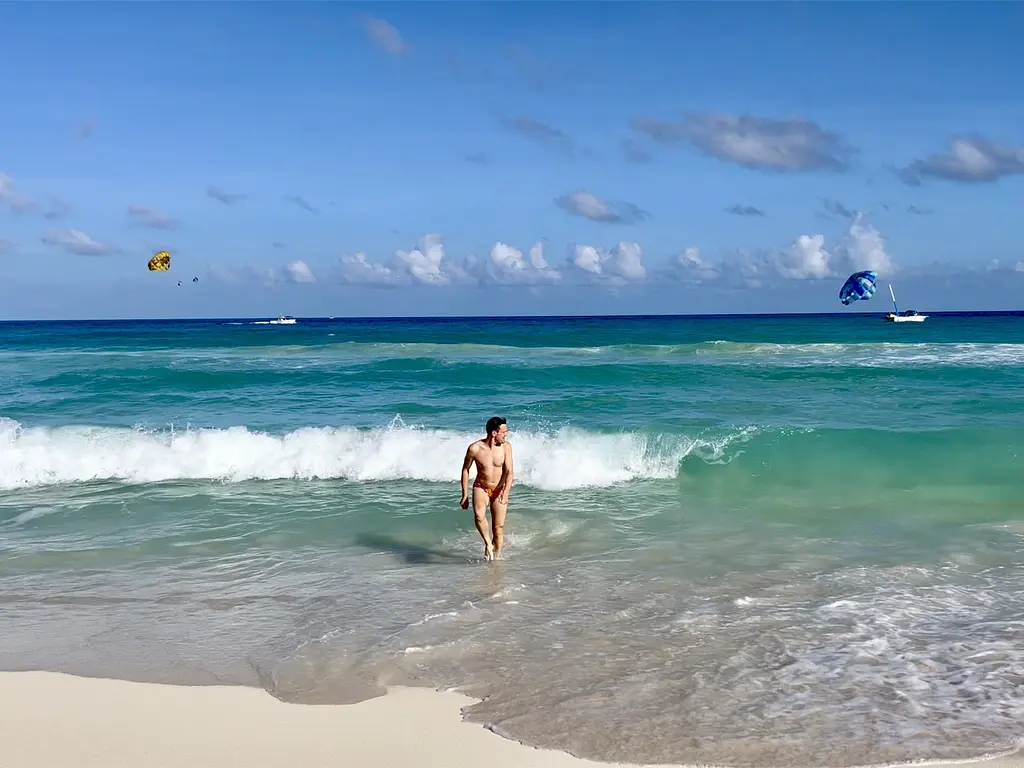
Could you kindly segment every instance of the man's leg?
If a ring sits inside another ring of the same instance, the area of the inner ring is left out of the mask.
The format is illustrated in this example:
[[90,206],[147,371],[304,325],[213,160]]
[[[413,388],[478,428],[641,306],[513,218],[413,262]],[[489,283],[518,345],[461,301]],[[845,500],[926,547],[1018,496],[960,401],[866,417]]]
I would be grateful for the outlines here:
[[503,503],[493,499],[491,504],[492,542],[495,559],[499,556],[503,545],[504,524],[507,511],[507,503]]
[[484,543],[484,559],[490,561],[493,557],[493,549],[490,536],[488,534],[486,518],[487,505],[489,500],[488,495],[483,489],[474,486],[473,491],[473,501],[472,501],[475,525]]

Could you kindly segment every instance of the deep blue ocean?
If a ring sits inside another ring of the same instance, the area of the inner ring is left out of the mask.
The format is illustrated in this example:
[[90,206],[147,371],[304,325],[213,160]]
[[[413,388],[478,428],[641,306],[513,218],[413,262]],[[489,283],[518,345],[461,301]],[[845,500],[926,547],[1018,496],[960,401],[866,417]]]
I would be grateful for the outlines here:
[[[483,700],[466,715],[518,740],[605,760],[743,765],[846,765],[976,756],[1012,748],[1024,733],[1024,315],[931,315],[924,324],[885,324],[878,315],[384,320],[303,319],[292,326],[249,320],[0,323],[0,669],[52,669],[144,680],[260,685],[286,701],[355,702],[397,683],[455,687]],[[484,564],[471,513],[459,508],[461,458],[493,414],[508,419],[516,469],[502,562]]]

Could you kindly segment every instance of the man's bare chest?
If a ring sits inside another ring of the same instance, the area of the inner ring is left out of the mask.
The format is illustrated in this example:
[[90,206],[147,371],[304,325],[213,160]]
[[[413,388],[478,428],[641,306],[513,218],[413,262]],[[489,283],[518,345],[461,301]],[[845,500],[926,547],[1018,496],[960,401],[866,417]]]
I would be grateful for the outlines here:
[[496,469],[503,468],[505,457],[504,449],[499,447],[494,449],[485,449],[480,452],[478,456],[478,460],[481,465],[485,467],[492,467]]

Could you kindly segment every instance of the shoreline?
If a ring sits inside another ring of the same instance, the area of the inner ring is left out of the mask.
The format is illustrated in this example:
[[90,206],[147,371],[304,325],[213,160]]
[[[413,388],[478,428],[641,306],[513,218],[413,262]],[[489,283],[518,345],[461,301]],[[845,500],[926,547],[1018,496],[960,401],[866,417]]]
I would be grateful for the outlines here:
[[[45,671],[0,672],[0,722],[5,722],[4,763],[29,768],[94,768],[128,764],[136,768],[170,768],[194,763],[209,768],[279,768],[350,765],[367,768],[415,765],[425,768],[477,768],[482,762],[493,768],[634,768],[635,764],[594,762],[558,751],[532,747],[462,718],[462,709],[477,701],[454,690],[390,686],[385,695],[350,705],[307,705],[282,702],[260,688],[241,686],[183,686],[81,676]],[[958,761],[918,761],[893,765],[1005,768],[1024,766],[1019,748],[998,755]],[[647,768],[685,768],[661,765]]]

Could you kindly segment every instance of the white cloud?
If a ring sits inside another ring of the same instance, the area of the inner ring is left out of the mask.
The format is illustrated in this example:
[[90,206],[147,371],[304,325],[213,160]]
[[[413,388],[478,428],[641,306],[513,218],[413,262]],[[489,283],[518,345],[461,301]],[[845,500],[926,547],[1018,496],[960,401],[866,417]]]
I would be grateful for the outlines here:
[[[564,265],[553,265],[545,258],[543,242],[538,242],[525,252],[499,240],[482,259],[472,255],[455,260],[446,254],[441,234],[425,235],[416,249],[396,251],[389,261],[377,262],[362,252],[342,255],[334,275],[345,283],[382,286],[518,285],[591,284],[620,285],[642,283],[650,278],[642,247],[638,242],[621,241],[608,249],[580,243],[570,247]],[[806,234],[796,237],[790,245],[781,249],[737,250],[722,260],[708,259],[694,246],[671,256],[666,267],[655,270],[660,277],[678,280],[688,284],[717,284],[738,288],[768,285],[790,280],[816,280],[838,278],[861,269],[874,269],[883,275],[895,269],[881,233],[859,212],[850,223],[844,237],[830,246],[823,234]],[[307,263],[296,260],[268,273],[280,282],[309,283],[318,281]],[[253,267],[248,274],[250,280],[259,268]],[[77,245],[89,247],[84,241]]]
[[766,249],[752,253],[740,248],[718,263],[704,259],[696,248],[691,248],[671,258],[668,275],[692,283],[724,283],[739,287],[757,287],[781,280],[813,280],[845,277],[852,272],[871,268],[883,276],[896,270],[893,261],[887,252],[882,234],[868,222],[862,213],[855,213],[844,238],[831,247],[827,247],[825,235],[819,234],[804,234],[799,236],[787,247],[780,249]]
[[347,282],[362,284],[393,285],[401,282],[400,275],[394,270],[379,263],[369,261],[364,253],[360,252],[352,255],[342,255],[341,260],[341,272],[343,280]]
[[557,149],[572,154],[576,146],[574,140],[570,136],[560,129],[542,122],[532,117],[525,115],[519,115],[510,117],[496,112],[496,117],[502,125],[529,140],[541,146]]
[[247,272],[253,276],[257,281],[266,286],[273,286],[279,282],[279,278],[275,269],[256,265],[250,265],[246,267]]
[[[6,204],[10,211],[17,214],[34,213],[40,211],[40,205],[36,202],[19,193],[13,179],[0,171],[0,206]],[[53,220],[68,215],[71,211],[71,206],[64,201],[51,197],[48,208],[42,213],[45,218]]]
[[52,198],[51,203],[48,210],[43,214],[45,218],[52,220],[61,218],[71,213],[72,209],[70,205],[63,200]]
[[530,250],[528,258],[520,251],[501,242],[497,242],[490,250],[490,260],[487,265],[489,278],[496,283],[533,284],[559,281],[562,276],[560,271],[550,266],[543,255],[543,243],[536,243]]
[[33,201],[21,195],[17,192],[14,180],[6,174],[0,172],[0,203],[6,203],[10,210],[14,213],[29,213],[35,211],[37,206]]
[[826,249],[824,235],[800,235],[787,249],[775,254],[774,263],[780,277],[791,279],[819,279],[844,276],[854,271],[873,270],[882,275],[891,274],[894,270],[892,259],[886,251],[884,239],[879,230],[866,221],[863,213],[856,213],[848,228],[845,240],[837,244],[832,252]]
[[586,190],[578,190],[558,197],[555,201],[558,206],[571,215],[581,216],[595,222],[627,224],[635,223],[645,218],[648,214],[632,203],[625,202],[611,203]]
[[211,278],[224,282],[235,284],[256,282],[265,286],[271,286],[288,283],[313,283],[317,281],[316,277],[312,270],[307,263],[301,260],[294,260],[278,268],[274,268],[256,264],[250,264],[235,266],[212,265],[208,267],[208,273]]
[[611,251],[610,271],[629,281],[641,281],[646,279],[646,272],[643,262],[642,249],[638,243],[630,243],[620,242]]
[[395,263],[402,270],[415,282],[433,285],[440,285],[449,284],[451,277],[443,270],[442,263],[445,255],[441,234],[431,234],[424,237],[420,247],[411,251],[398,251],[395,255]]
[[299,207],[313,214],[318,214],[319,210],[303,197],[294,195],[289,195],[284,198]]
[[740,263],[738,273],[739,277],[743,283],[750,287],[761,287],[767,279],[771,279],[771,274],[774,270],[774,265],[751,260],[745,253],[744,257]]
[[581,246],[577,245],[574,250],[572,261],[577,268],[595,274],[601,274],[601,255],[595,247],[591,246]]
[[227,205],[232,205],[247,198],[246,194],[233,193],[225,192],[213,184],[207,186],[207,195],[212,198],[217,200]]
[[832,274],[829,265],[830,255],[824,248],[824,235],[801,235],[785,250],[776,255],[776,268],[781,276],[793,279],[824,278]]
[[221,265],[210,265],[207,270],[208,278],[231,284],[237,284],[257,282],[266,287],[277,285],[280,281],[275,269],[258,265],[227,266]]
[[287,279],[296,283],[314,283],[316,279],[308,265],[303,260],[296,260],[286,264],[285,269]]
[[[484,259],[472,255],[457,261],[446,256],[440,235],[427,235],[417,249],[410,251],[397,251],[389,263],[374,262],[363,253],[344,255],[340,261],[341,278],[346,282],[373,285],[412,285],[443,286],[457,284],[474,284],[538,285],[561,283],[567,276],[565,271],[549,263],[545,256],[543,243],[538,242],[526,253],[500,241],[493,245]],[[631,242],[621,242],[608,250],[582,245],[570,250],[568,261],[571,272],[578,276],[588,276],[593,280],[616,283],[639,282],[646,279],[647,273],[640,244]]]
[[669,262],[674,275],[687,282],[701,283],[717,279],[720,274],[719,267],[705,259],[700,254],[699,249],[692,247],[686,249],[682,252],[675,254]]
[[847,242],[841,247],[838,267],[852,271],[869,269],[877,271],[881,276],[894,271],[893,259],[886,253],[884,239],[880,232],[866,221],[863,213],[858,213],[849,227]]
[[387,53],[394,56],[404,55],[410,48],[396,28],[385,20],[373,17],[366,17],[363,21],[365,29],[374,44]]
[[112,253],[116,250],[111,246],[97,242],[81,231],[72,229],[52,231],[42,238],[42,242],[60,247],[69,252],[82,255],[103,255]]
[[601,279],[616,283],[639,282],[646,280],[646,273],[641,246],[634,242],[619,242],[613,248],[607,250],[588,245],[576,245],[570,250],[569,261],[577,270],[590,276],[594,279]]
[[175,229],[178,223],[170,217],[164,212],[144,206],[133,205],[128,207],[127,214],[135,223],[146,228],[159,229]]
[[456,265],[446,265],[442,235],[430,234],[423,238],[419,247],[410,251],[397,251],[388,265],[370,261],[364,253],[341,256],[341,276],[346,282],[383,285],[414,284],[439,286],[450,284],[453,280],[467,277],[467,272]]
[[896,170],[897,176],[908,185],[919,186],[926,177],[961,183],[991,183],[1007,176],[1024,174],[1024,146],[1010,146],[976,135],[971,137],[951,139],[948,143],[948,152],[944,154],[934,154],[913,162],[905,168]]
[[687,115],[683,120],[676,122],[647,117],[633,117],[629,123],[633,129],[647,134],[655,141],[666,144],[689,142],[709,156],[756,170],[780,172],[805,172],[819,170],[842,172],[848,169],[852,150],[838,134],[824,129],[812,121],[798,117],[778,119],[732,114],[706,113]]
[[[1019,260],[1014,263],[1005,263],[996,258],[992,258],[983,266],[977,266],[970,270],[988,273],[1002,273],[1003,277],[1008,274],[1024,274],[1024,260]],[[962,265],[948,264],[943,264],[942,267],[948,272],[962,272],[964,269]]]
[[638,164],[650,163],[653,158],[651,154],[639,144],[632,139],[627,138],[620,141],[620,148],[627,162]]

